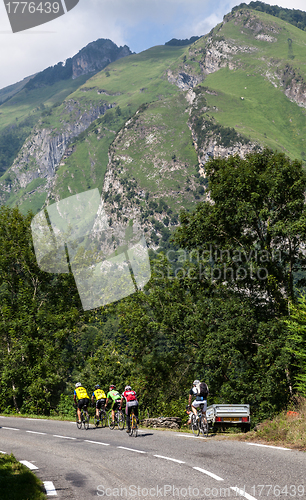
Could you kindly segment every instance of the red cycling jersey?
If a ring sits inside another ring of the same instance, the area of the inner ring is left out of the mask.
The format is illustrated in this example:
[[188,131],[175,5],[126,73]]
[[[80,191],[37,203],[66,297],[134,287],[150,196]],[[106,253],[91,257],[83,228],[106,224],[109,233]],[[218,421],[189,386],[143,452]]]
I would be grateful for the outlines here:
[[128,391],[124,391],[124,393],[122,395],[125,399],[127,402],[136,401],[137,401],[137,396],[135,391],[131,390],[126,390]]

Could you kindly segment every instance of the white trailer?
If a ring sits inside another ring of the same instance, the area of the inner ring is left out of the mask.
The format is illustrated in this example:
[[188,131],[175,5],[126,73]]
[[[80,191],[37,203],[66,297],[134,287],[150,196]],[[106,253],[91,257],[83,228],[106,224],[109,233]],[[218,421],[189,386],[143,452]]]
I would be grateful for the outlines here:
[[250,405],[246,404],[213,404],[208,407],[206,411],[206,415],[210,428],[226,428],[235,425],[239,426],[242,430],[246,431],[250,431]]

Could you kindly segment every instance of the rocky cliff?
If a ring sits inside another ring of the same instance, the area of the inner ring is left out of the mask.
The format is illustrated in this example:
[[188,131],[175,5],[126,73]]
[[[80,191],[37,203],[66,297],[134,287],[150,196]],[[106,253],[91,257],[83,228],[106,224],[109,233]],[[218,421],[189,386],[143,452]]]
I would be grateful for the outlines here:
[[76,78],[84,74],[95,73],[102,70],[109,64],[132,53],[126,45],[118,47],[115,43],[107,39],[100,39],[89,44],[81,50],[72,59],[72,79]]
[[109,64],[119,59],[132,54],[130,50],[126,45],[119,47],[109,39],[98,39],[80,50],[76,55],[66,60],[65,63],[60,62],[54,66],[49,67],[35,75],[33,78],[26,83],[25,88],[30,90],[47,85],[52,85],[60,80],[74,79],[83,75],[90,75],[99,72]]
[[[259,51],[262,63],[261,72],[262,76],[269,81],[276,87],[280,88],[290,100],[302,107],[306,107],[306,81],[300,70],[293,65],[295,45],[290,37],[284,40],[287,45],[289,62],[285,63],[282,57],[278,60],[263,55],[255,41],[260,41],[267,45],[277,43],[279,39],[283,39],[287,29],[281,26],[275,21],[264,21],[258,17],[256,12],[244,8],[226,15],[222,23],[215,28],[206,36],[192,44],[188,49],[188,55],[184,56],[183,61],[174,71],[171,67],[168,71],[168,81],[176,85],[182,90],[189,90],[205,80],[206,76],[226,67],[232,70],[245,67],[242,54],[255,54]],[[240,28],[240,33],[247,36],[249,43],[240,43],[236,40],[223,37],[223,30],[227,23],[233,23]]]
[[64,105],[63,113],[68,113],[74,115],[74,120],[62,122],[60,131],[44,127],[39,123],[29,138],[25,143],[9,171],[9,178],[7,178],[0,183],[0,204],[5,203],[8,196],[15,192],[16,193],[21,189],[25,188],[35,179],[45,179],[47,182],[44,189],[48,190],[52,182],[53,177],[62,157],[66,153],[67,147],[71,140],[87,129],[91,123],[114,105],[101,102],[99,106],[92,106],[82,111],[82,106],[78,101],[67,100]]

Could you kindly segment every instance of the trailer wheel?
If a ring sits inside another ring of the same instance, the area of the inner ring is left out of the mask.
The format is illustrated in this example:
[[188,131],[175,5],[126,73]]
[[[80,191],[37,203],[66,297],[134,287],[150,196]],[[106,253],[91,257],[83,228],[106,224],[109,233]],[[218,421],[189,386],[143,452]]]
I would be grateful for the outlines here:
[[245,433],[250,431],[250,424],[242,424],[241,429],[244,433]]

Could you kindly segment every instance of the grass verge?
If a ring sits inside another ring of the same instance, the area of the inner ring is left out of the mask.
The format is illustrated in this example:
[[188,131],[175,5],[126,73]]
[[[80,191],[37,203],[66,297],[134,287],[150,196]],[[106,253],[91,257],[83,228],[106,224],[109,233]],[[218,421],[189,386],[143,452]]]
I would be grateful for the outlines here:
[[0,496],[1,500],[46,500],[46,496],[43,492],[43,486],[41,481],[27,468],[16,460],[13,454],[9,455],[0,454]]
[[267,420],[257,425],[254,430],[246,434],[234,436],[237,439],[247,441],[253,441],[260,442],[264,444],[271,444],[277,446],[282,446],[300,450],[301,451],[306,451],[306,400],[302,399],[299,403],[295,411],[285,411],[278,415],[272,420]]

